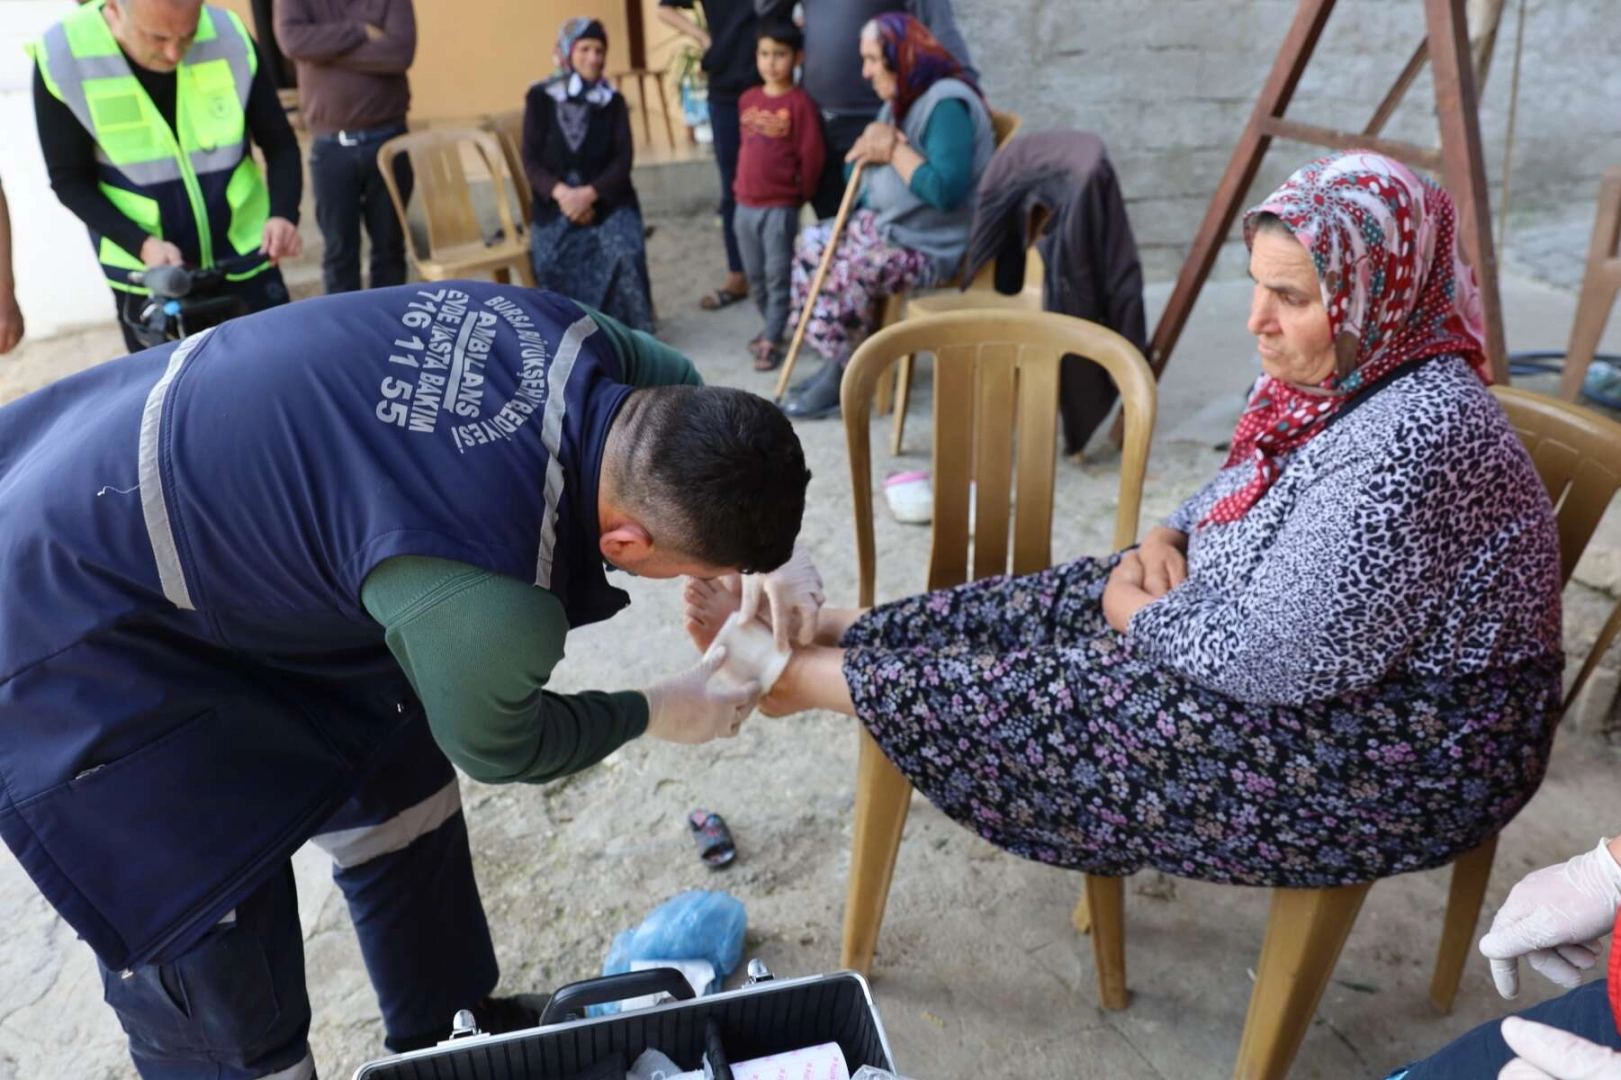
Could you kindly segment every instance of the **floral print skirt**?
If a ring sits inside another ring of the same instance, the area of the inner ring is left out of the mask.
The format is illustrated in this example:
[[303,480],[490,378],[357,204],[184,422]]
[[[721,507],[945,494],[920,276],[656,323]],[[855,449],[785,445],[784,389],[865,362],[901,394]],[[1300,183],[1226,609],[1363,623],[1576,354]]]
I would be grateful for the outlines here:
[[1144,868],[1217,883],[1313,888],[1355,883],[1444,864],[1495,834],[1525,805],[1542,780],[1558,714],[1561,660],[1447,680],[1393,677],[1371,689],[1305,706],[1253,705],[1214,693],[1141,656],[1104,621],[1100,600],[1115,559],[1084,559],[1027,577],[990,579],[873,608],[846,633],[844,669],[858,715],[889,758],[940,810],[1009,852],[1052,865],[1105,875],[1126,875]]
[[[851,212],[836,249],[835,257],[816,301],[804,340],[823,358],[846,363],[855,349],[876,326],[878,300],[901,292],[930,286],[934,277],[932,261],[922,253],[887,242],[880,232],[874,211],[864,209]],[[791,271],[791,326],[796,326],[832,231],[831,220],[809,226],[800,234]]]

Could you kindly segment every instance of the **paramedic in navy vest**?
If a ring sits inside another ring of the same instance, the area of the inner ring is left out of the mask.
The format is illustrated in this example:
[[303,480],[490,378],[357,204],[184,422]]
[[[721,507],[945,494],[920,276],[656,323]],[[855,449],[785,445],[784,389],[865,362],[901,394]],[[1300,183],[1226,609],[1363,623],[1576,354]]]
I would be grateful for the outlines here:
[[[300,150],[279,99],[272,71],[237,14],[196,0],[81,0],[82,4],[27,47],[35,62],[33,94],[38,135],[51,184],[60,201],[85,224],[113,297],[128,349],[143,347],[130,328],[150,295],[130,274],[164,264],[221,269],[228,275],[220,291],[239,297],[252,312],[288,302],[288,294],[277,263],[302,251],[297,225],[303,178]],[[251,152],[253,143],[263,152],[268,184]]]
[[740,390],[706,387],[682,355],[556,294],[484,282],[446,282],[316,298],[257,314],[75,374],[0,409],[0,831],[43,894],[95,952],[142,1077],[307,1078],[314,1073],[291,854],[308,839],[332,855],[394,1050],[423,1047],[447,1036],[454,1011],[470,1007],[486,1032],[533,1025],[537,1015],[516,998],[491,998],[499,973],[474,878],[453,763],[480,781],[541,783],[587,768],[636,736],[693,744],[736,733],[759,690],[710,688],[711,663],[642,688],[560,695],[546,689],[569,629],[613,617],[629,600],[607,577],[608,565],[651,579],[743,573],[776,622],[813,624],[819,596],[797,544],[809,474],[793,427],[770,402]]

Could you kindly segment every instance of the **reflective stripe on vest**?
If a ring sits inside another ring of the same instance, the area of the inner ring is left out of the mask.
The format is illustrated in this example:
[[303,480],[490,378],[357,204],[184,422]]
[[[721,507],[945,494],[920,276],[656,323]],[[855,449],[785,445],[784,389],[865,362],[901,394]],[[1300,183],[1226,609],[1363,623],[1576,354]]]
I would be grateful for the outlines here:
[[[165,195],[172,211],[189,205],[189,226],[195,227],[202,266],[216,264],[216,244],[205,184],[217,208],[221,199],[228,208],[227,228],[232,246],[239,252],[256,248],[268,215],[268,192],[247,148],[246,105],[258,62],[254,46],[238,16],[219,8],[203,7],[196,38],[176,71],[176,115],[173,129],[161,115],[132,72],[102,14],[102,2],[84,5],[29,47],[49,91],[66,105],[95,140],[103,194],[149,234],[165,239],[163,216]],[[127,272],[143,267],[137,256],[101,237],[99,256],[112,284],[128,288]]]
[[369,862],[384,855],[403,850],[420,838],[436,830],[462,809],[458,781],[454,778],[438,791],[384,822],[314,835],[311,842],[328,853],[338,868],[347,869]]
[[542,418],[542,442],[549,456],[544,483],[544,513],[536,567],[535,584],[542,589],[551,589],[556,541],[556,523],[565,483],[561,457],[562,434],[567,405],[566,389],[584,340],[599,329],[594,320],[587,316],[568,326],[547,375],[548,395]]
[[165,405],[170,387],[186,360],[216,329],[211,327],[181,341],[171,354],[165,371],[152,388],[145,403],[139,431],[138,458],[138,479],[143,515],[163,593],[169,601],[182,610],[195,610],[174,536],[162,474]]

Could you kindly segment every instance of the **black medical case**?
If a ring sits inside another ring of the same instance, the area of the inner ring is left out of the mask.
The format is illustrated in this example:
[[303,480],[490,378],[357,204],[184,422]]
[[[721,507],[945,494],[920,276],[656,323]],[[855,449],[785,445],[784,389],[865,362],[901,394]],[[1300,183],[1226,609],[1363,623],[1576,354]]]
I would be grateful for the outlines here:
[[[627,1067],[647,1048],[659,1050],[686,1070],[700,1069],[712,1018],[730,1061],[738,1062],[837,1041],[852,1074],[864,1064],[896,1071],[887,1038],[864,979],[853,971],[789,980],[775,980],[759,961],[752,961],[747,984],[736,990],[695,999],[683,976],[671,969],[637,972],[571,984],[552,997],[537,1028],[499,1035],[478,1034],[467,1012],[457,1014],[455,1035],[436,1047],[365,1063],[354,1073],[354,1080],[570,1080],[617,1054]],[[608,1016],[583,1018],[587,1006],[660,992],[682,999]]]

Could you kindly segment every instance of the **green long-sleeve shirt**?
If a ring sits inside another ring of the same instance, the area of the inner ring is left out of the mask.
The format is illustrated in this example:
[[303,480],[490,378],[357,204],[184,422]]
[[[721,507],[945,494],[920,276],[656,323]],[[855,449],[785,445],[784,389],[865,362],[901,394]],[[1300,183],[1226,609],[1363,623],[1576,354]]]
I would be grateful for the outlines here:
[[[546,782],[586,768],[645,731],[648,720],[647,701],[641,692],[554,694],[543,689],[563,654],[569,625],[562,604],[552,593],[524,582],[452,560],[406,556],[384,560],[363,581],[361,599],[368,612],[384,627],[385,640],[423,702],[436,741],[455,765],[484,782]],[[622,365],[625,383],[637,386],[703,384],[687,357],[649,336],[588,308]]]
[[[915,170],[908,186],[917,197],[936,209],[950,210],[960,205],[969,193],[973,178],[974,125],[968,105],[960,100],[950,99],[939,103],[929,117],[918,151],[926,160]],[[845,163],[844,174],[847,181],[853,170],[853,163]]]

